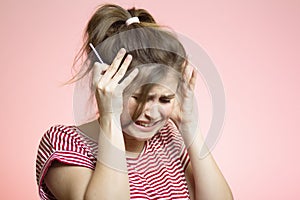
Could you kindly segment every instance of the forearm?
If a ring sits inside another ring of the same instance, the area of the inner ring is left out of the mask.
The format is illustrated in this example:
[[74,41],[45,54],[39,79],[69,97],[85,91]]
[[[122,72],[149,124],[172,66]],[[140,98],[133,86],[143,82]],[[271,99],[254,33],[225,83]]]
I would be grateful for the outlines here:
[[119,124],[117,124],[111,116],[106,117],[102,117],[100,124],[101,129],[98,144],[98,160],[95,169],[91,178],[85,195],[85,199],[89,200],[98,199],[129,199],[129,183],[126,163],[126,159],[124,141],[122,133]]
[[117,171],[98,162],[96,168],[88,186],[85,196],[85,200],[104,199],[129,199],[129,186],[128,177],[127,173]]
[[[189,154],[192,167],[192,172],[194,180],[195,186],[195,199],[200,200],[229,200],[233,199],[231,191],[226,181],[218,167],[213,157],[205,145],[201,134],[198,134],[195,139],[191,145],[188,149],[188,154]],[[206,155],[205,157],[200,156],[200,152],[202,152],[201,155]]]

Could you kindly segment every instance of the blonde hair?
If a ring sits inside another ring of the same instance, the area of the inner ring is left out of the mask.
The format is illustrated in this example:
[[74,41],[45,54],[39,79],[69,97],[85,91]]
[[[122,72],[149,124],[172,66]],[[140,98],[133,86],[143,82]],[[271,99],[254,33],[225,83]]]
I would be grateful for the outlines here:
[[[97,59],[91,51],[89,44],[90,42],[95,46],[103,61],[110,65],[120,48],[125,48],[129,54],[131,54],[133,58],[127,72],[132,70],[134,67],[141,66],[146,67],[150,64],[168,66],[181,74],[186,62],[186,53],[181,43],[171,31],[167,29],[167,27],[158,25],[150,13],[143,9],[132,8],[127,10],[117,5],[111,4],[106,4],[97,8],[88,23],[84,35],[84,44],[75,58],[73,66],[74,68],[78,64],[80,60],[84,60],[89,63],[87,68],[80,68],[78,72],[69,80],[69,84],[77,81],[85,76],[92,70],[93,64]],[[155,67],[156,72],[151,73],[144,77],[158,76],[162,78],[169,72],[163,67]],[[126,20],[132,17],[138,17],[140,22],[141,23],[133,23],[128,26],[126,24]],[[152,86],[150,84],[142,86],[143,96],[146,96]],[[135,116],[139,115],[144,106],[144,100],[137,109]],[[125,78],[128,74],[126,72]]]

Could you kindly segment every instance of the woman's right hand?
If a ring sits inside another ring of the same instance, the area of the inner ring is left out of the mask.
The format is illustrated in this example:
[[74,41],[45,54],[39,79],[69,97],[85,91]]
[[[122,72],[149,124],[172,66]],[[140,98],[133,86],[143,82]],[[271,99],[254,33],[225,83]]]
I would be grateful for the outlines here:
[[[132,56],[128,54],[125,59],[121,66],[120,65],[122,60],[126,54],[126,50],[123,48],[118,52],[111,65],[101,64],[97,62],[94,64],[93,75],[93,85],[96,89],[96,96],[99,113],[100,116],[115,114],[120,115],[123,109],[123,92],[125,88],[129,85],[138,73],[138,69],[133,70],[124,80],[122,80],[132,60]],[[121,79],[123,82],[119,83]]]

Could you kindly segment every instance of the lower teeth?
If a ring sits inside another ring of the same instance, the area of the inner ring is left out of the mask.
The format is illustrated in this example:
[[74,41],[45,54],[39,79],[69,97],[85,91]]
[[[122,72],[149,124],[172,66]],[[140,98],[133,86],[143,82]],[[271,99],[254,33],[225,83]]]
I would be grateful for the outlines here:
[[138,124],[141,126],[145,127],[149,127],[151,125],[149,124]]

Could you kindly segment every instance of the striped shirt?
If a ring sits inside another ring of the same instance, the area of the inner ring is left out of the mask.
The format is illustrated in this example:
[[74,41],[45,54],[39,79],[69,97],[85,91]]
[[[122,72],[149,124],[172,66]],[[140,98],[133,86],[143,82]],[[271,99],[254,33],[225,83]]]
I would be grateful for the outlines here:
[[[189,162],[189,157],[180,134],[174,125],[169,121],[161,130],[145,143],[143,150],[137,158],[131,158],[127,157],[127,162],[130,190],[130,199],[189,199],[189,194],[184,172]],[[76,126],[71,126],[57,125],[52,127],[43,135],[39,146],[36,163],[36,177],[41,199],[49,200],[56,199],[47,187],[44,181],[44,177],[52,162],[55,160],[64,164],[86,167],[94,170],[96,165],[98,150],[97,142],[93,140],[80,131]]]

